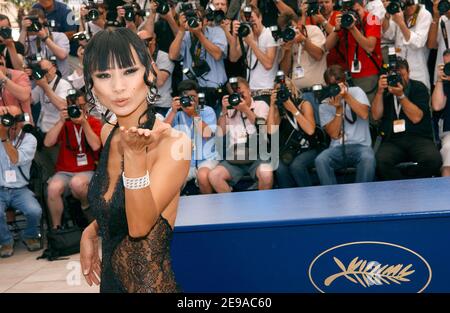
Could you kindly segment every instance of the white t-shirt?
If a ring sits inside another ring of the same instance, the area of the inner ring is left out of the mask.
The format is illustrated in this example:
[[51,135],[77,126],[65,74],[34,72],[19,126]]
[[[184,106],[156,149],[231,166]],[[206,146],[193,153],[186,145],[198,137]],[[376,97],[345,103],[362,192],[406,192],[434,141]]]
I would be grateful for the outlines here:
[[[266,70],[262,64],[257,59],[253,51],[248,49],[248,46],[244,43],[247,53],[247,63],[251,70],[247,69],[247,79],[249,70],[250,72],[250,78],[249,83],[251,91],[252,90],[272,89],[274,85],[274,81],[278,70],[278,47],[277,51],[272,68],[270,70]],[[264,28],[258,39],[258,47],[263,53],[267,52],[268,48],[273,47],[277,47],[277,43],[275,41],[269,28]]]
[[[324,79],[323,74],[327,67],[326,53],[324,53],[320,61],[318,61],[311,56],[304,48],[301,44],[294,44],[293,51],[293,59],[292,78],[297,88],[309,88],[316,84],[324,84]],[[314,45],[325,51],[325,45],[326,39],[323,33],[319,27],[314,25],[305,25],[308,37]],[[299,57],[299,51],[301,51],[301,55]],[[303,72],[303,77],[299,73]],[[299,67],[300,64],[301,70]]]
[[426,85],[429,90],[430,88],[429,74],[427,65],[429,50],[426,45],[427,42],[429,29],[432,21],[432,15],[422,4],[417,17],[416,24],[410,28],[411,35],[409,41],[406,41],[400,29],[396,23],[391,20],[389,22],[389,27],[383,35],[388,39],[395,40],[395,45],[396,49],[400,49],[398,55],[406,59],[408,62],[410,70],[410,78],[416,80],[420,81]]
[[377,17],[380,23],[381,23],[385,16],[386,12],[386,10],[381,0],[369,0],[366,5],[366,10],[371,14]]
[[[40,102],[41,106],[40,114],[38,120],[36,124],[43,132],[48,132],[60,119],[60,111],[49,99],[41,87],[37,86],[32,90],[32,103],[35,104]],[[71,84],[65,80],[61,78],[55,90],[56,95],[64,99],[66,99],[68,92],[68,90],[72,88]],[[56,76],[55,79],[49,83],[50,88],[53,88],[57,78]]]

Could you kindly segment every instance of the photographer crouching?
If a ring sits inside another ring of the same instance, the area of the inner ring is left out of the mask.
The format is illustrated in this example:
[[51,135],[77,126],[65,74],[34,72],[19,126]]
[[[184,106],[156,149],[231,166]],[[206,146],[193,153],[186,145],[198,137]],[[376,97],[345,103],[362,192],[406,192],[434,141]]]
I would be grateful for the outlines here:
[[64,208],[62,195],[67,191],[70,190],[74,198],[78,199],[81,203],[81,207],[87,219],[91,221],[92,217],[89,211],[89,205],[87,199],[88,186],[94,172],[97,153],[101,147],[100,135],[101,129],[101,122],[97,119],[88,115],[87,107],[84,95],[80,94],[75,90],[71,89],[67,97],[67,108],[61,109],[59,121],[46,133],[44,144],[47,148],[59,144],[60,148],[56,164],[56,174],[48,180],[48,197],[47,202],[51,216],[53,229],[61,228],[63,210]]
[[249,83],[243,77],[230,78],[229,83],[232,92],[229,96],[225,96],[222,101],[222,109],[218,121],[217,137],[226,135],[226,147],[222,153],[223,161],[214,169],[209,174],[209,180],[214,189],[218,193],[232,192],[232,188],[244,175],[249,174],[253,179],[258,181],[258,189],[263,190],[272,188],[273,180],[273,171],[270,160],[262,160],[260,152],[261,142],[257,142],[260,137],[258,123],[266,121],[269,111],[269,107],[265,101],[259,100],[255,100],[251,97],[251,93]]
[[208,176],[211,170],[217,166],[215,143],[216,121],[216,116],[214,110],[209,106],[205,105],[205,95],[202,93],[198,93],[199,88],[197,83],[191,80],[187,80],[181,82],[178,86],[178,93],[182,96],[173,98],[172,106],[167,115],[165,121],[173,127],[186,133],[191,139],[193,145],[190,170],[186,182],[195,179],[202,194],[208,194],[214,192],[210,183],[209,184]]
[[34,136],[28,133],[23,130],[24,122],[29,122],[30,115],[22,112],[19,107],[13,106],[0,106],[0,137],[1,141],[0,148],[0,243],[0,257],[8,257],[12,255],[14,251],[14,240],[8,228],[5,218],[5,209],[10,208],[23,212],[27,221],[27,225],[23,235],[23,241],[29,251],[35,251],[40,249],[39,232],[38,228],[40,224],[42,209],[39,203],[31,190],[27,188],[30,177],[30,169],[36,150],[36,140]]
[[310,141],[311,136],[314,134],[316,125],[315,121],[313,108],[310,102],[303,100],[300,93],[291,80],[285,80],[284,72],[278,71],[275,88],[272,94],[267,124],[269,135],[279,131],[280,155],[280,161],[276,173],[277,181],[280,188],[303,187],[312,185],[308,169],[314,167],[314,161],[318,153]]
[[[378,177],[383,180],[397,180],[411,178],[422,178],[431,177],[439,173],[442,162],[442,158],[433,140],[432,122],[429,102],[430,98],[427,87],[421,82],[410,78],[409,64],[406,59],[398,58],[395,72],[388,75],[381,75],[378,84],[378,90],[372,104],[372,116],[375,121],[381,120],[381,134],[383,138],[381,145],[376,155]],[[418,164],[407,169],[407,173],[403,173],[397,165],[402,162],[414,162]]]
[[332,139],[329,148],[320,153],[316,159],[315,164],[321,185],[331,185],[337,183],[335,170],[345,168],[352,166],[356,167],[356,175],[355,182],[372,182],[375,176],[375,159],[374,152],[371,146],[371,138],[369,128],[369,110],[370,104],[367,96],[363,90],[359,87],[349,87],[346,81],[346,77],[344,69],[338,65],[333,65],[326,70],[324,76],[327,86],[326,91],[322,90],[321,98],[328,98],[319,106],[321,125]]

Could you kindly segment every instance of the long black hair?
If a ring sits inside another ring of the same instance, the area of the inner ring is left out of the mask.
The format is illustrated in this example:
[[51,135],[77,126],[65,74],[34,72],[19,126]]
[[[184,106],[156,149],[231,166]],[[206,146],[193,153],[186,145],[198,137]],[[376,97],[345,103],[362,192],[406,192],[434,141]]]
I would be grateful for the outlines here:
[[145,83],[149,88],[149,95],[147,98],[148,107],[146,111],[139,119],[139,122],[146,114],[148,119],[145,125],[138,125],[141,127],[153,126],[155,119],[154,107],[153,106],[156,99],[157,91],[155,83],[147,79],[151,70],[155,78],[156,76],[151,66],[151,60],[148,49],[140,38],[132,31],[127,28],[112,29],[103,30],[95,34],[86,46],[83,58],[83,69],[86,91],[86,101],[92,105],[95,105],[94,97],[92,92],[93,84],[92,73],[96,71],[105,71],[115,67],[115,63],[120,68],[126,68],[134,66],[137,63],[132,54],[132,50],[134,50],[145,69],[143,79]]

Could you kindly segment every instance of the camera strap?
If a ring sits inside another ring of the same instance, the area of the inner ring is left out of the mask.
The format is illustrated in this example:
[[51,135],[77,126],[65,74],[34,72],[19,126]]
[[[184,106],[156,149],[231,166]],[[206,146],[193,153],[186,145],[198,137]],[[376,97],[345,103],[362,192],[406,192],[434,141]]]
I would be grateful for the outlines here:
[[440,25],[442,34],[446,48],[446,49],[450,49],[449,48],[448,36],[446,27],[445,23],[441,18]]
[[400,119],[400,114],[401,108],[402,110],[401,104],[399,104],[396,96],[393,96],[394,102],[394,107],[397,118],[398,119]]
[[194,66],[198,65],[200,61],[201,52],[202,48],[201,44],[197,37],[191,33],[190,32],[191,44],[191,45],[189,49],[192,59]]
[[[285,115],[287,119],[293,128],[297,131],[301,130],[300,129],[299,125],[296,118],[295,117],[291,118],[289,112],[286,111]],[[303,98],[300,103],[297,107],[302,112],[301,107],[304,102]],[[291,100],[295,103],[295,100],[294,102],[292,98]]]
[[357,118],[357,116],[355,112],[350,107],[351,115],[351,119],[348,117],[346,107],[349,107],[348,103],[345,100],[344,102],[344,110],[343,114],[345,119],[348,123],[353,124],[356,122]]

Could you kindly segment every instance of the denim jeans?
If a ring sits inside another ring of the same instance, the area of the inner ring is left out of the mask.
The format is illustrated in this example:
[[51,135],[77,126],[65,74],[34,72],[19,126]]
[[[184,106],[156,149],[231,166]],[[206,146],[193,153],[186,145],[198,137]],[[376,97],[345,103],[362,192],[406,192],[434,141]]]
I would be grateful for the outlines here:
[[316,150],[310,150],[301,153],[295,157],[293,161],[288,165],[285,164],[280,160],[276,174],[278,184],[280,188],[303,187],[311,186],[312,184],[309,172],[309,168],[312,168],[314,165],[314,161],[318,153]]
[[22,237],[28,239],[39,237],[39,233],[38,228],[40,224],[42,209],[33,192],[26,187],[20,188],[4,188],[0,187],[0,245],[13,243],[13,238],[8,228],[6,221],[5,212],[6,208],[11,208],[23,212],[27,222],[27,225]]
[[331,185],[337,183],[334,170],[346,167],[356,167],[356,178],[355,182],[370,182],[374,180],[376,163],[373,149],[371,147],[357,144],[351,144],[349,145],[345,145],[345,162],[344,164],[343,150],[343,146],[341,145],[326,149],[315,159],[315,164],[321,185]]

